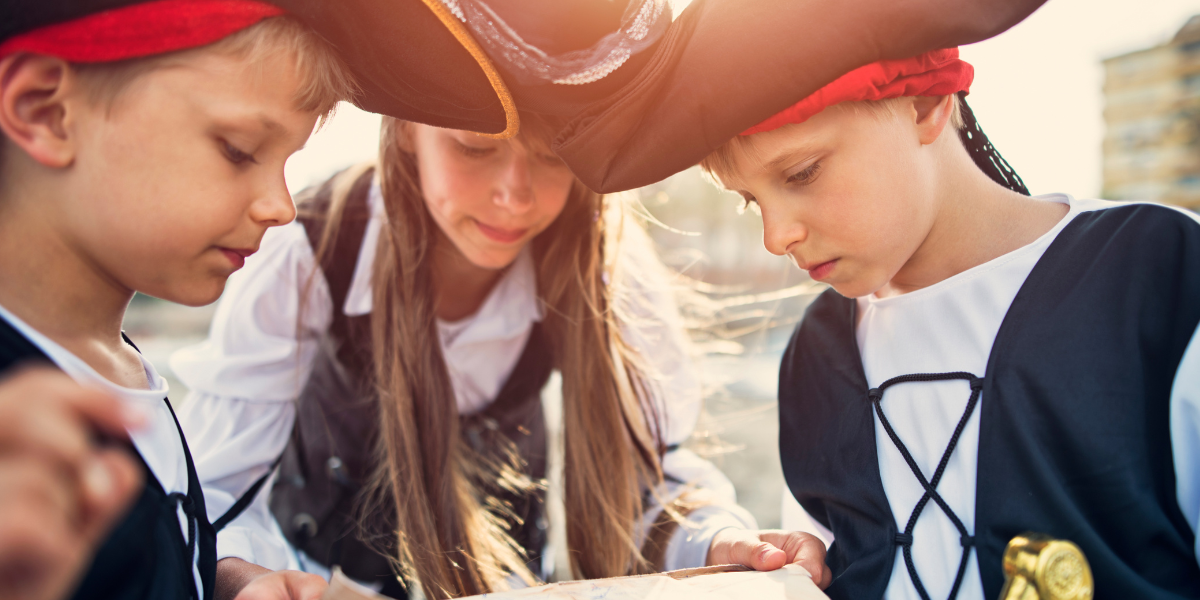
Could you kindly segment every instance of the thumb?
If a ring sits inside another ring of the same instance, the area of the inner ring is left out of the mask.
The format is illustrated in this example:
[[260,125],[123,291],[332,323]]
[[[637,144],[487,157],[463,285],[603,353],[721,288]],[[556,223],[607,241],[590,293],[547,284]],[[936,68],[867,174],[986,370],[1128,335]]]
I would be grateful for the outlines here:
[[85,510],[82,531],[84,538],[94,544],[103,538],[127,512],[142,488],[143,476],[141,471],[126,451],[118,448],[108,448],[96,452],[87,460],[81,474]]

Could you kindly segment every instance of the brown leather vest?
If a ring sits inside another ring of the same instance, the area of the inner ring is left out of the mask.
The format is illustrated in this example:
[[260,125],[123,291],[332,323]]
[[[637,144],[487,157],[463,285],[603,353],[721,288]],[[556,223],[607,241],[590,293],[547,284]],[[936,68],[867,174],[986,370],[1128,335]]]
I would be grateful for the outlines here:
[[[321,266],[331,291],[333,320],[314,365],[312,374],[299,399],[293,435],[281,459],[280,472],[271,492],[270,507],[290,543],[326,566],[340,565],[349,576],[364,581],[383,582],[385,594],[400,598],[403,593],[387,557],[377,549],[391,547],[392,509],[380,514],[361,515],[357,505],[366,482],[380,459],[375,452],[378,435],[378,410],[372,388],[370,315],[347,317],[343,310],[370,213],[367,200],[374,172],[370,169],[353,181],[337,239]],[[539,395],[551,372],[552,360],[540,326],[535,325],[520,359],[496,399],[484,412],[462,419],[463,436],[477,452],[493,455],[512,442],[525,463],[525,474],[537,482],[546,476],[546,430]],[[540,573],[540,556],[547,537],[543,492],[516,495],[495,489],[487,491],[504,503],[511,504],[517,519],[510,519],[515,540],[526,549],[533,573]],[[336,181],[349,175],[343,173],[296,196],[302,221],[314,249],[318,247]]]

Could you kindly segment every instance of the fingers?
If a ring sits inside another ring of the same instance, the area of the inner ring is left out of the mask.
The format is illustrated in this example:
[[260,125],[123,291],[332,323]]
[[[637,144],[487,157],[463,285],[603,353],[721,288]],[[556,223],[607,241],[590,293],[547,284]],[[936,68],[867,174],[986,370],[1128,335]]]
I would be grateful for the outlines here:
[[319,600],[329,584],[322,578],[316,575],[297,571],[276,571],[257,576],[236,595],[236,600]]
[[[99,447],[95,442],[96,432],[127,438],[125,426],[139,424],[140,418],[124,416],[121,402],[108,395],[81,387],[62,373],[46,368],[26,368],[0,381],[0,589],[4,598],[56,598],[65,596],[77,580],[100,540],[124,512],[141,483],[141,471],[124,449]],[[7,590],[20,591],[10,597]]]
[[714,538],[710,548],[708,564],[738,564],[762,571],[778,569],[787,564],[787,554],[776,546],[759,538],[758,532],[731,528],[720,531]]
[[65,596],[82,571],[83,562],[90,554],[90,546],[79,543],[76,512],[62,508],[69,496],[61,491],[61,486],[55,475],[37,467],[33,461],[0,461],[0,590],[6,591],[0,596],[22,598],[56,598]]
[[786,563],[791,564],[797,564],[803,567],[811,574],[814,581],[822,589],[826,588],[832,581],[832,574],[825,561],[827,551],[823,541],[810,534],[802,532],[790,532],[778,530],[767,530],[758,532],[759,538],[776,546],[786,553]]
[[285,571],[284,573],[288,580],[291,594],[291,600],[319,600],[329,585],[322,577],[312,574],[295,571]]
[[84,481],[84,522],[82,528],[82,536],[87,543],[98,544],[127,512],[143,485],[143,471],[123,449],[103,449],[91,460],[85,470]]

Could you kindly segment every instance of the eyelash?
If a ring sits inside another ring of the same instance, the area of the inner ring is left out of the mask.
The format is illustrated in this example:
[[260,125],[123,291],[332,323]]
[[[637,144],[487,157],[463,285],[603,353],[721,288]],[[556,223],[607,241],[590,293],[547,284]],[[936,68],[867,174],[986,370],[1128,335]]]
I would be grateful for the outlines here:
[[235,147],[227,141],[221,139],[222,149],[228,161],[236,165],[242,165],[248,162],[258,164],[254,156]]
[[495,148],[480,148],[471,146],[455,141],[455,144],[460,153],[470,158],[483,158],[492,154]]
[[813,164],[807,168],[787,178],[787,183],[797,183],[801,185],[806,185],[812,182],[816,177],[820,171],[821,163],[818,162]]

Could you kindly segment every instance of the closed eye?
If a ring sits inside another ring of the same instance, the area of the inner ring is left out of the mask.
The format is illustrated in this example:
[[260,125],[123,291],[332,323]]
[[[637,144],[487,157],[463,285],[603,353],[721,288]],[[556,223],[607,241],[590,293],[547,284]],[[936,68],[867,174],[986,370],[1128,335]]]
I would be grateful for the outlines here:
[[806,185],[814,181],[819,173],[820,173],[821,163],[816,162],[805,169],[788,177],[786,181],[790,184],[794,183],[802,185]]
[[229,161],[236,165],[242,165],[246,163],[258,164],[254,156],[239,149],[234,146],[227,141],[222,139],[220,142],[222,152]]
[[456,149],[462,154],[470,158],[483,158],[491,155],[497,150],[493,147],[478,147],[465,144],[454,139]]

